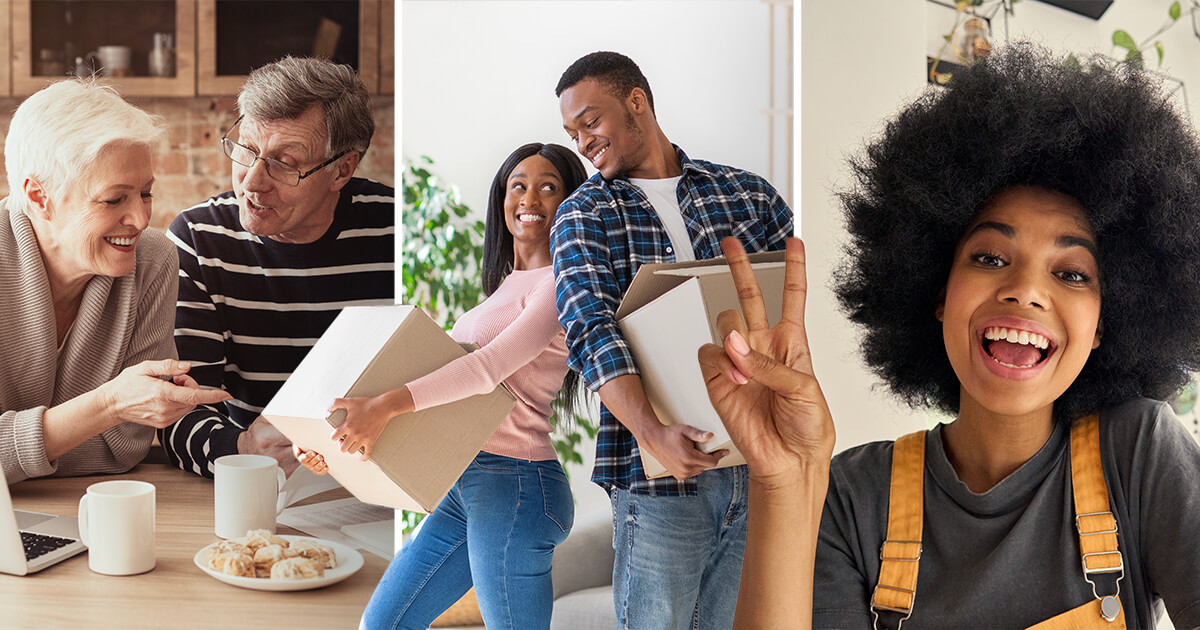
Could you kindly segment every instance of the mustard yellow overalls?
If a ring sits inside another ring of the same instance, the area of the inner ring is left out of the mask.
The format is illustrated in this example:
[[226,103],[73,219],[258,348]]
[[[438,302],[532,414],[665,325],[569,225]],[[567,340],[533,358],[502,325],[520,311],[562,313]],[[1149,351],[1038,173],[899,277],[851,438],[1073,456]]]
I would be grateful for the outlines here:
[[[1118,545],[1116,520],[1111,510],[1102,468],[1099,442],[1098,415],[1076,420],[1072,425],[1070,440],[1071,471],[1076,527],[1079,533],[1083,578],[1093,586],[1094,600],[1032,626],[1030,630],[1084,630],[1088,629],[1125,630],[1125,618],[1117,593],[1102,595],[1098,592],[1092,574],[1120,572],[1117,585],[1123,576],[1123,561]],[[914,604],[922,545],[925,435],[923,431],[901,437],[895,442],[891,476],[887,535],[881,549],[881,567],[879,579],[871,599],[876,628],[880,628],[880,610],[902,614],[896,628],[910,615]]]

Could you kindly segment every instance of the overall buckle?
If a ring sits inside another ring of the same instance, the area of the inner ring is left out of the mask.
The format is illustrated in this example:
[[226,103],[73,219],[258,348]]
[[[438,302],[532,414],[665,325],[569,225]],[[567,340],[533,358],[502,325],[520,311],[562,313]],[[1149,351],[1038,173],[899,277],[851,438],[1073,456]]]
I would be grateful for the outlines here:
[[[1085,580],[1092,586],[1094,597],[1101,603],[1101,616],[1108,622],[1114,622],[1120,612],[1120,603],[1118,598],[1120,590],[1120,582],[1124,576],[1123,554],[1118,550],[1085,553],[1081,554],[1081,565]],[[1109,511],[1080,514],[1075,517],[1077,529],[1082,543],[1083,537],[1108,534],[1117,535],[1118,528],[1115,516]],[[1097,574],[1110,574],[1117,573],[1114,583],[1114,594],[1100,596],[1096,582],[1091,576]],[[1084,531],[1081,521],[1086,518],[1095,521],[1097,517],[1105,519],[1097,525],[1102,528],[1094,531]],[[1089,567],[1089,558],[1098,559],[1115,556],[1116,565],[1111,565],[1112,561],[1100,562],[1101,566]]]
[[[896,630],[900,630],[903,622],[911,616],[912,608],[915,598],[915,589],[910,589],[879,583],[872,594],[870,607],[874,617],[874,629],[879,630],[884,630],[880,625],[880,611],[887,611],[896,613],[900,615],[896,624]],[[897,562],[919,562],[923,551],[923,544],[919,541],[891,540],[885,540],[880,549],[880,559],[884,562],[890,561]],[[908,608],[889,606],[878,603],[878,594],[880,589],[902,593],[908,596],[909,604]],[[893,554],[899,554],[905,551],[904,547],[910,545],[916,545],[916,552],[915,557],[909,555],[887,555],[891,546]]]

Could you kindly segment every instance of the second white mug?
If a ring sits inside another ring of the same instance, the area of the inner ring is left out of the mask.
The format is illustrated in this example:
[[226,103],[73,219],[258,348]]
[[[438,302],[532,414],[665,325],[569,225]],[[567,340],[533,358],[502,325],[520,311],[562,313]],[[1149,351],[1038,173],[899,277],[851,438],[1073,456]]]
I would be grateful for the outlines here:
[[245,536],[248,530],[265,529],[276,532],[276,517],[283,506],[276,506],[279,502],[279,491],[286,477],[274,458],[262,455],[246,454],[237,454],[219,457],[214,463],[214,507],[215,533],[219,538],[227,539]]

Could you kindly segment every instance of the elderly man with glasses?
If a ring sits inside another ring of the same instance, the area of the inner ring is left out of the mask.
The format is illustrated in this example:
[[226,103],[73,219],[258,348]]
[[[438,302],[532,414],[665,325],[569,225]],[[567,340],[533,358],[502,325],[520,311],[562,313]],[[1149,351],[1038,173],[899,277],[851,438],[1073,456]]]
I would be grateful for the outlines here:
[[179,249],[180,269],[175,338],[181,360],[192,363],[191,375],[202,385],[225,388],[234,398],[224,404],[200,406],[158,434],[173,465],[212,478],[214,459],[231,453],[255,453],[273,456],[289,474],[297,465],[289,441],[258,414],[344,306],[394,303],[394,189],[353,175],[374,131],[368,95],[352,69],[326,60],[288,57],[251,72],[237,99],[240,116],[221,140],[224,153],[231,160],[233,189],[182,212],[171,224],[169,235]]

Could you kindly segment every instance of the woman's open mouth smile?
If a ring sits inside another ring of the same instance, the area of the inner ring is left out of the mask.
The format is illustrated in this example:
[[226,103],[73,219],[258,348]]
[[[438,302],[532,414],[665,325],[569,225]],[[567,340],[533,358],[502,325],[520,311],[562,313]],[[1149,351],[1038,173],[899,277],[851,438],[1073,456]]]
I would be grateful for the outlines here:
[[1037,375],[1057,350],[1057,345],[1048,335],[1032,330],[1027,326],[1017,326],[989,325],[982,328],[977,334],[977,345],[983,357],[985,366],[996,375],[1011,380],[1026,380]]

